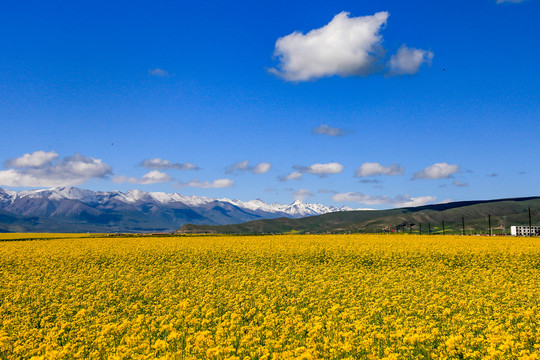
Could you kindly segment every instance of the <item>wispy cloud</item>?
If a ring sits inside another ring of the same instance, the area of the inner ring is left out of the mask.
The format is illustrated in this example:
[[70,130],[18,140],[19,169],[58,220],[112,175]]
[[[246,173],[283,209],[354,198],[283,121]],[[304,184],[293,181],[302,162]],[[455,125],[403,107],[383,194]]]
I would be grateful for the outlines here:
[[341,164],[336,162],[331,163],[316,163],[309,166],[294,165],[296,166],[292,167],[298,172],[302,174],[307,173],[319,176],[320,177],[324,177],[329,175],[341,173],[345,167]]
[[84,156],[77,153],[72,156],[64,157],[62,160],[55,151],[46,152],[41,150],[33,153],[25,154],[18,158],[8,160],[4,163],[5,167],[12,167],[11,169],[0,171],[0,185],[19,187],[42,187],[61,186],[78,185],[94,178],[104,178],[112,174],[112,168],[100,159]]
[[153,76],[164,77],[169,77],[169,72],[160,68],[149,69],[148,73]]
[[321,125],[316,127],[312,129],[312,134],[316,134],[325,135],[333,137],[340,137],[345,135],[345,130],[340,128],[332,127],[323,124]]
[[198,179],[194,179],[189,182],[184,182],[186,183],[179,182],[174,185],[177,187],[189,187],[204,188],[206,189],[211,188],[226,188],[234,186],[234,181],[229,179],[219,179],[212,181],[201,181]]
[[413,175],[413,179],[442,179],[451,177],[455,173],[459,172],[459,165],[453,164],[449,164],[445,162],[443,163],[436,163],[418,172]]
[[145,168],[155,170],[167,170],[171,169],[184,170],[199,170],[199,167],[191,163],[174,163],[168,160],[163,159],[159,158],[154,158],[148,159],[142,161],[139,165]]
[[314,194],[307,189],[302,188],[292,193],[295,200],[304,201],[307,197],[312,196],[314,196]]
[[279,181],[283,181],[298,180],[302,177],[302,173],[297,171],[294,171],[285,176],[279,176],[278,179]]
[[384,166],[379,163],[375,162],[373,163],[368,162],[364,163],[356,170],[355,177],[366,177],[380,175],[387,175],[391,176],[403,174],[404,168],[397,164],[393,164],[389,166]]
[[497,0],[497,4],[504,3],[520,3],[525,1],[527,0]]
[[457,180],[454,180],[453,183],[454,186],[459,187],[467,187],[470,185],[466,182],[462,182]]
[[396,54],[391,57],[388,63],[389,71],[389,75],[411,75],[417,73],[420,67],[423,63],[431,64],[434,54],[430,51],[420,49],[410,48],[404,45],[402,45]]
[[389,205],[395,207],[408,207],[421,206],[435,201],[437,197],[433,196],[412,197],[407,194],[403,195],[399,195],[393,198],[386,196],[375,196],[364,194],[360,192],[350,192],[346,193],[335,194],[332,199],[337,202],[355,202],[360,204],[373,205]]
[[157,170],[153,170],[145,174],[140,178],[121,176],[115,176],[112,180],[117,183],[124,183],[126,182],[136,184],[146,184],[163,183],[172,181],[174,179],[170,175],[163,172]]
[[226,173],[232,174],[238,171],[246,171],[251,172],[255,174],[263,174],[269,171],[272,165],[268,162],[263,162],[258,164],[254,166],[249,165],[249,162],[250,161],[246,160],[241,162],[233,164],[226,169]]

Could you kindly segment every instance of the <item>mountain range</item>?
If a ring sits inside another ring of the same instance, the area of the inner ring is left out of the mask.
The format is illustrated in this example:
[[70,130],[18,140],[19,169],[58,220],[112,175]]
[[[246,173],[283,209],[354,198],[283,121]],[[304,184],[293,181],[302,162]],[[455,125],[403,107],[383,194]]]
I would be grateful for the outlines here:
[[58,187],[50,189],[30,190],[16,192],[0,188],[0,232],[171,232],[188,223],[198,225],[228,225],[264,219],[284,218],[298,218],[336,212],[355,210],[347,207],[329,207],[319,204],[312,204],[296,201],[288,205],[276,203],[269,204],[259,199],[247,201],[181,195],[176,193],[146,192],[139,190],[131,190],[126,192],[114,191],[106,192],[86,190],[74,187]]

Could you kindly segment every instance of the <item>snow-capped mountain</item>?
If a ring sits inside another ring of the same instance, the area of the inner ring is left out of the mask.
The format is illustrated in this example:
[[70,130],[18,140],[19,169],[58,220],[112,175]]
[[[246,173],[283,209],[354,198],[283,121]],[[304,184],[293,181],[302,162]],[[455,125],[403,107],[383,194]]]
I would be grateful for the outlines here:
[[[40,231],[171,231],[186,223],[219,225],[239,223],[248,221],[281,217],[296,218],[323,214],[331,212],[355,210],[347,207],[329,207],[319,204],[312,204],[296,201],[288,205],[276,203],[269,204],[259,199],[247,201],[181,195],[177,193],[147,192],[139,190],[102,192],[81,189],[73,187],[56,187],[56,188],[15,192],[0,188],[0,211],[13,216],[31,217],[34,224],[31,230]],[[13,226],[3,225],[4,231],[28,231],[24,228],[18,229],[13,223],[19,223],[10,220]],[[0,217],[0,232],[3,224]]]

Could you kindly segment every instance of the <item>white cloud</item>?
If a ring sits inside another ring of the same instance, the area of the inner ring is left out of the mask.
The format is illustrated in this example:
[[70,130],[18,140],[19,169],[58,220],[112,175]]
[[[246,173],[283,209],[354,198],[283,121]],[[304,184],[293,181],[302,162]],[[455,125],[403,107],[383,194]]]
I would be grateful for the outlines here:
[[54,151],[47,152],[40,150],[33,153],[28,153],[18,158],[8,160],[4,163],[5,167],[15,167],[19,168],[30,167],[41,167],[52,162],[54,160],[58,159],[59,155]]
[[16,168],[0,171],[0,185],[20,187],[43,187],[62,186],[79,185],[93,178],[103,178],[112,174],[112,168],[101,160],[90,157],[86,157],[78,153],[60,160],[57,154],[53,151],[47,153],[42,151],[38,151],[31,154],[26,154],[19,158],[7,161],[6,166],[14,166]]
[[265,162],[260,163],[254,166],[250,166],[248,160],[246,160],[241,162],[233,164],[226,169],[226,173],[232,174],[236,172],[237,171],[248,171],[257,174],[263,174],[269,171],[271,167],[271,163]]
[[289,174],[285,176],[282,176],[278,177],[278,180],[281,181],[298,180],[302,177],[302,173],[295,171],[294,171]]
[[252,171],[256,174],[261,174],[265,173],[269,171],[271,167],[271,164],[267,162],[262,162],[264,163],[260,163],[255,166]]
[[154,68],[156,69],[151,69],[147,72],[151,75],[154,76],[163,77],[167,77],[169,76],[169,72],[165,70],[158,68]]
[[207,181],[202,182],[198,179],[193,179],[192,181],[185,183],[177,183],[176,186],[179,187],[186,187],[209,188],[226,188],[234,186],[234,181],[229,179],[218,179],[211,182]]
[[313,196],[315,195],[308,190],[303,188],[298,190],[293,193],[293,196],[295,200],[303,201],[309,196]]
[[469,185],[468,183],[464,182],[464,183],[460,181],[456,180],[452,182],[454,183],[453,184],[458,187],[468,187]]
[[404,174],[404,168],[396,164],[393,164],[389,166],[384,166],[377,162],[373,163],[365,162],[356,170],[355,177],[364,177],[380,175],[387,175],[391,176]]
[[327,136],[337,137],[345,135],[345,130],[343,129],[332,127],[323,124],[321,125],[316,127],[312,129],[312,133],[314,134],[329,135]]
[[434,56],[432,52],[420,49],[410,48],[404,45],[402,45],[396,54],[391,57],[388,63],[390,75],[411,75],[417,73],[420,67],[424,62],[430,64]]
[[172,181],[174,179],[170,175],[163,172],[157,170],[153,170],[144,175],[139,179],[134,177],[118,176],[114,176],[113,181],[117,183],[122,183],[126,182],[136,184],[146,184],[163,183]]
[[337,202],[356,202],[361,204],[374,205],[381,205],[386,204],[395,207],[408,207],[421,206],[436,200],[435,196],[412,197],[407,194],[403,195],[399,195],[393,198],[386,196],[374,196],[365,194],[358,192],[350,192],[348,193],[341,193],[333,195],[332,199]]
[[439,179],[448,178],[452,176],[452,174],[459,172],[459,165],[455,164],[449,164],[445,162],[443,163],[436,163],[414,174],[413,179]]
[[386,23],[389,13],[383,11],[370,16],[356,17],[349,17],[349,12],[341,12],[334,17],[331,22],[321,28],[312,30],[305,35],[299,32],[294,32],[277,40],[275,45],[274,56],[278,57],[280,62],[276,68],[271,69],[271,72],[289,81],[305,81],[333,75],[345,76],[358,75],[367,75],[373,72],[378,59],[377,55],[381,50],[382,36],[378,33]]
[[317,175],[320,177],[324,177],[328,175],[341,173],[345,167],[343,165],[335,162],[331,162],[333,163],[328,163],[324,164],[318,163],[308,166],[299,166],[299,165],[292,167],[296,170],[301,173],[307,173]]
[[139,165],[148,169],[159,170],[175,169],[180,170],[197,170],[200,168],[195,165],[191,163],[174,163],[168,160],[163,159],[159,158],[154,158],[148,159],[142,161]]
[[507,3],[505,2],[512,3],[520,3],[526,1],[524,0],[497,0],[497,4],[502,3]]

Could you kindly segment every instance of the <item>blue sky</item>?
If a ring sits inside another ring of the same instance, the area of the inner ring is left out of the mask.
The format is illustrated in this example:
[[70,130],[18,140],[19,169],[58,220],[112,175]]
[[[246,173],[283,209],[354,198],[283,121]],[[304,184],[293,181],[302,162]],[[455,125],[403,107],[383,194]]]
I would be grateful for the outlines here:
[[288,203],[296,199],[330,205],[379,208],[440,202],[538,195],[540,118],[539,26],[540,0],[516,1],[481,0],[445,2],[421,1],[275,1],[151,2],[99,1],[5,2],[0,13],[0,164],[0,186],[14,190],[70,185],[96,190],[143,190]]

